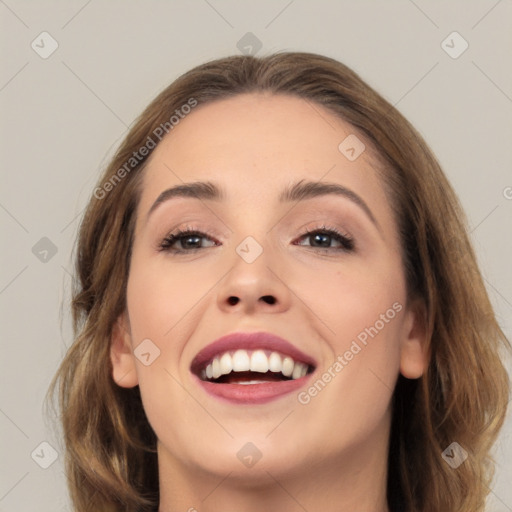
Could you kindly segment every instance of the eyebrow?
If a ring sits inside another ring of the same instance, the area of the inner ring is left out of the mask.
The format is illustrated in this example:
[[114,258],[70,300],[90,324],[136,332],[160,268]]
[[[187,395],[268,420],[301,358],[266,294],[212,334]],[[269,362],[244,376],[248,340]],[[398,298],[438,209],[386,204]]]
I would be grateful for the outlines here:
[[[304,179],[284,189],[280,194],[278,198],[280,203],[298,202],[299,201],[329,195],[340,196],[350,200],[362,209],[376,227],[379,227],[378,223],[371,210],[363,199],[353,191],[339,184],[335,183],[306,181]],[[157,198],[147,213],[147,221],[156,208],[163,203],[175,198],[194,198],[199,200],[222,201],[227,197],[224,191],[213,182],[207,181],[202,182],[198,181],[175,186],[165,190]]]

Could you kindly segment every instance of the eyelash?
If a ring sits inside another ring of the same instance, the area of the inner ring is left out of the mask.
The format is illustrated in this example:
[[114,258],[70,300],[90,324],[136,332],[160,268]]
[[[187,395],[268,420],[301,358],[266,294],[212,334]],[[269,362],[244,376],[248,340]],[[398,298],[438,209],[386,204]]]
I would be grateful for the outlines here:
[[[341,244],[341,247],[330,247],[326,248],[307,246],[323,252],[337,251],[350,252],[354,251],[354,240],[350,235],[341,232],[333,227],[323,226],[311,230],[307,229],[305,233],[299,237],[299,240],[305,238],[318,234],[322,234],[330,236]],[[205,247],[194,248],[186,250],[175,249],[171,248],[174,243],[187,237],[196,236],[203,238],[215,239],[211,234],[199,231],[199,230],[188,227],[177,231],[166,236],[159,245],[158,250],[164,252],[168,252],[178,254],[192,253]]]
[[341,244],[341,247],[325,248],[319,247],[313,249],[317,249],[325,251],[329,251],[333,250],[337,251],[350,252],[354,250],[354,241],[352,237],[346,233],[341,233],[338,229],[334,227],[329,227],[325,225],[318,228],[314,228],[313,230],[307,229],[305,233],[298,239],[306,238],[316,234],[325,234],[330,236]]

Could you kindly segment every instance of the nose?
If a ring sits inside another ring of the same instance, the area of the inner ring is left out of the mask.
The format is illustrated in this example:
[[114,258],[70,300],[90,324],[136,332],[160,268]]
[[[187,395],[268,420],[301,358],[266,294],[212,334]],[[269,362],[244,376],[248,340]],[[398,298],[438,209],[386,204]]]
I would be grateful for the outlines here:
[[283,271],[275,260],[270,258],[269,251],[264,251],[254,262],[248,263],[237,255],[233,266],[221,283],[218,294],[218,305],[221,310],[228,313],[256,314],[261,313],[280,313],[289,309],[291,300],[291,292]]

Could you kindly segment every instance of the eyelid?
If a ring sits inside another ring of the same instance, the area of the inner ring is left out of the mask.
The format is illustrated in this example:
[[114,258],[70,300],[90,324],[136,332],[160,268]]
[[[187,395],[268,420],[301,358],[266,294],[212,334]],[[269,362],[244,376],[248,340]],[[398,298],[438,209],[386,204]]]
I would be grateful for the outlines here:
[[326,233],[338,239],[341,243],[343,247],[333,248],[330,247],[326,248],[308,246],[319,251],[325,251],[330,252],[338,250],[348,252],[354,251],[356,248],[354,237],[345,230],[323,222],[320,226],[317,224],[312,227],[306,227],[302,228],[303,234],[299,236],[296,240],[300,240],[317,233]]
[[207,238],[217,243],[218,243],[217,236],[213,232],[206,228],[204,229],[200,227],[195,227],[191,225],[184,225],[186,226],[177,227],[169,231],[157,244],[157,250],[162,251],[168,250],[170,252],[184,253],[187,252],[193,252],[193,249],[187,251],[181,250],[175,250],[173,251],[167,247],[165,247],[166,241],[172,238],[177,239],[173,241],[175,241],[182,237],[196,235],[202,238]]
[[[317,252],[324,252],[329,253],[342,251],[347,253],[352,252],[356,249],[354,237],[345,230],[333,225],[323,222],[319,225],[318,220],[314,225],[304,226],[297,230],[302,233],[290,243],[303,247],[308,247]],[[194,247],[186,249],[174,249],[171,247],[188,236],[196,236],[201,239],[207,239],[214,242],[214,247],[220,245],[216,235],[209,230],[190,225],[186,225],[172,229],[158,244],[156,249],[160,252],[168,252],[175,255],[182,254],[193,254],[200,250],[212,247]],[[341,247],[317,247],[310,245],[303,245],[296,242],[312,236],[319,233],[324,233],[331,237],[339,243]]]

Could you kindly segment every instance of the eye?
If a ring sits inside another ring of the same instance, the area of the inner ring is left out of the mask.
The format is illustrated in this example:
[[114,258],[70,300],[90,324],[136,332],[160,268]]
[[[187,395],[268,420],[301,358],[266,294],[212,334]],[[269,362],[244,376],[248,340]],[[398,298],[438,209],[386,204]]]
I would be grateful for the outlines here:
[[[204,247],[202,244],[202,239],[207,239],[212,240],[211,236],[198,230],[187,228],[182,230],[179,230],[166,236],[159,245],[159,250],[164,251],[178,253],[193,252]],[[215,241],[212,245],[216,245]]]
[[[323,227],[312,230],[307,230],[305,234],[300,237],[299,240],[305,239],[310,241],[309,246],[315,248],[322,250],[338,250],[349,252],[354,250],[354,243],[353,239],[350,235],[342,233],[338,230],[336,228],[323,226]],[[338,246],[331,246],[332,242],[338,243]],[[297,244],[301,246],[305,244]]]
[[[160,243],[158,247],[160,251],[170,252],[176,254],[191,253],[204,248],[220,245],[211,235],[196,229],[188,228],[184,228],[176,231],[166,236]],[[354,250],[354,241],[350,235],[342,233],[335,228],[323,226],[312,230],[308,230],[297,240],[309,240],[310,244],[297,243],[297,245],[307,246],[324,251],[342,251],[349,252]],[[202,245],[204,240],[208,240],[213,243],[206,246]],[[338,245],[332,246],[333,242]]]

